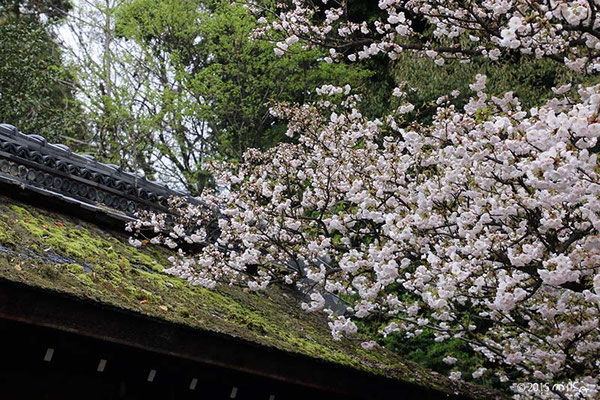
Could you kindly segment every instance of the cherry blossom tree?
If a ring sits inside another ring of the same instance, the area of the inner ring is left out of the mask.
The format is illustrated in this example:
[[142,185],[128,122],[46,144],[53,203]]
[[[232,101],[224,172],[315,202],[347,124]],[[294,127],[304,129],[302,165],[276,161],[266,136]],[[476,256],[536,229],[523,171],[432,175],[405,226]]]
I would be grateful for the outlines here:
[[[179,249],[169,272],[211,289],[219,282],[245,285],[255,291],[275,283],[303,285],[308,294],[302,309],[327,313],[333,338],[358,332],[357,320],[376,315],[387,322],[379,334],[416,336],[433,329],[437,342],[458,337],[487,360],[471,376],[494,376],[502,382],[517,376],[511,387],[517,398],[596,398],[600,393],[600,171],[597,158],[600,151],[600,86],[573,88],[569,85],[553,89],[557,96],[540,107],[524,110],[511,92],[498,97],[486,93],[486,76],[478,75],[471,86],[471,98],[463,109],[452,104],[456,91],[440,99],[433,123],[424,126],[405,117],[415,109],[406,99],[407,88],[398,87],[393,94],[394,113],[370,120],[360,113],[360,96],[350,88],[327,85],[317,89],[318,100],[307,105],[280,104],[271,111],[288,122],[288,134],[295,144],[283,144],[266,152],[248,151],[242,164],[212,164],[218,189],[204,193],[195,205],[181,199],[172,200],[174,215],[147,214],[131,227],[137,231],[154,230],[151,241]],[[393,58],[403,50],[443,61],[449,57],[501,57],[508,52],[555,59],[578,72],[592,74],[599,70],[600,31],[596,19],[596,1],[378,1],[385,17],[370,23],[344,20],[345,3],[291,0],[275,16],[264,14],[258,36],[268,36],[271,29],[287,33],[287,40],[277,43],[275,51],[283,53],[294,46],[330,46],[331,63],[343,56],[352,61],[383,53]],[[345,314],[331,310],[323,295],[334,295],[348,305]],[[517,382],[546,382],[548,390],[532,391]],[[418,22],[435,28],[428,37],[412,27]],[[365,348],[376,347],[375,341],[363,342]],[[461,371],[455,370],[450,378],[461,379]],[[254,13],[264,12],[260,7],[250,6]],[[451,364],[457,360],[449,356],[444,361]]]

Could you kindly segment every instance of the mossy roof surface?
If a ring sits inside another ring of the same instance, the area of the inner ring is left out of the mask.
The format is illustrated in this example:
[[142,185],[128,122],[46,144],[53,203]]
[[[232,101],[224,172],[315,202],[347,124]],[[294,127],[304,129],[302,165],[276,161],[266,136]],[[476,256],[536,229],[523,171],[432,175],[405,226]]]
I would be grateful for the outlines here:
[[299,298],[294,290],[274,287],[264,292],[255,293],[234,287],[222,287],[212,290],[192,286],[187,281],[163,273],[168,264],[169,250],[149,245],[138,249],[129,245],[125,233],[103,230],[94,224],[69,216],[34,207],[16,200],[0,195],[0,278],[71,295],[191,327],[228,335],[254,343],[335,363],[444,391],[468,393],[475,398],[488,398],[485,394],[479,395],[473,387],[457,387],[445,378],[414,365],[385,350],[367,351],[351,340],[336,341],[332,339],[323,315],[304,313],[298,306]]

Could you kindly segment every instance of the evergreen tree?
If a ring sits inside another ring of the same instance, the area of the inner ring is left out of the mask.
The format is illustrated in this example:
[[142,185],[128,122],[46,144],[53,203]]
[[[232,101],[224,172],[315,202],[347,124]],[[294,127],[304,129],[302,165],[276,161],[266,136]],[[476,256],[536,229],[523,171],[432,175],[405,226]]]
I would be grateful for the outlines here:
[[24,132],[40,134],[52,141],[68,142],[72,139],[81,138],[83,133],[80,110],[74,97],[73,77],[70,71],[63,66],[61,52],[50,31],[61,15],[60,7],[65,5],[60,2],[21,2],[13,1],[0,3],[0,73],[0,122],[12,124]]

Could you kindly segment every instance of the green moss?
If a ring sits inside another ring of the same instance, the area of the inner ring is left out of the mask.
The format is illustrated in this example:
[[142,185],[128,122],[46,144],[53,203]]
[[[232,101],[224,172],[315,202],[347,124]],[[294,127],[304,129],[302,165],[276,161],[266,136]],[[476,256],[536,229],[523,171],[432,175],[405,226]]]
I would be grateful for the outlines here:
[[16,204],[12,204],[11,206],[10,204],[10,210],[11,210],[17,215],[21,217],[23,217],[29,214],[25,208],[17,205]]
[[119,271],[123,268],[129,268],[133,263],[158,272],[162,271],[166,262],[165,254],[154,249],[147,254],[97,229],[88,229],[81,226],[63,222],[64,217],[49,218],[49,215],[33,214],[24,208],[13,204],[9,209],[14,212],[13,217],[15,222],[25,231],[48,247],[61,254],[82,262],[99,265],[108,270]]
[[94,281],[93,280],[88,274],[82,273],[80,274],[76,274],[77,279],[83,284],[87,286],[92,286],[94,285]]
[[12,232],[8,228],[7,224],[3,222],[0,221],[0,244],[11,247],[15,244],[13,240]]
[[67,271],[73,274],[78,275],[83,274],[84,272],[84,267],[80,266],[82,265],[74,264],[65,264],[61,266]]
[[[14,251],[30,254],[17,270],[14,264],[14,256],[0,251],[0,278],[26,283],[30,285],[65,293],[197,328],[223,333],[256,343],[380,374],[391,374],[399,379],[445,390],[446,380],[432,375],[420,368],[406,363],[391,353],[366,352],[354,341],[333,341],[323,315],[307,314],[299,309],[296,293],[275,287],[262,293],[248,293],[238,288],[225,286],[212,290],[191,286],[185,281],[162,272],[168,264],[169,250],[162,248],[149,246],[138,249],[129,245],[124,233],[103,231],[96,226],[71,217],[24,205],[0,195],[0,243],[12,243]],[[49,257],[50,252],[71,261],[58,263]]]

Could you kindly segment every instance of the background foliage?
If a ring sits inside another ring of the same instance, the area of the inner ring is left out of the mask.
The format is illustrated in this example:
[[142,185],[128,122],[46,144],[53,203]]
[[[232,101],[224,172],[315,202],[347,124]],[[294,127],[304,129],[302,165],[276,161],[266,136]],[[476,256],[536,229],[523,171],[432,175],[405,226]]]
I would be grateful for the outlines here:
[[80,109],[74,97],[73,72],[64,66],[61,56],[61,50],[54,41],[51,32],[52,25],[57,22],[58,14],[55,8],[58,4],[51,2],[12,2],[0,2],[0,89],[0,122],[8,123],[16,126],[24,132],[40,134],[54,141],[64,141],[70,138],[82,138],[83,134]]

